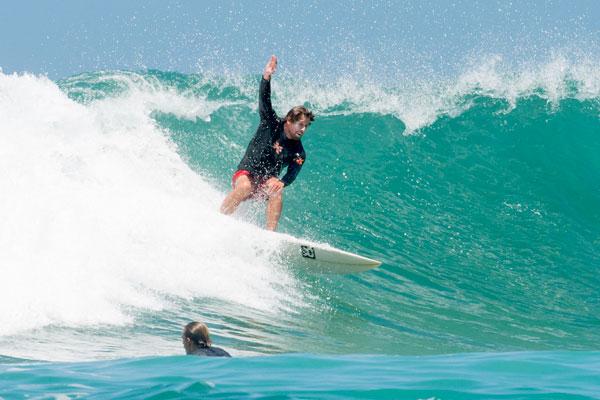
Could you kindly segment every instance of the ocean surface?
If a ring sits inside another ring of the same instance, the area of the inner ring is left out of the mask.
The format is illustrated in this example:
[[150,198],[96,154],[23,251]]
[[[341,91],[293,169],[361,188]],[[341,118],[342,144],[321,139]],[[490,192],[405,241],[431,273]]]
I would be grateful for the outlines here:
[[[278,73],[273,79],[273,105],[280,116],[297,103],[313,109],[317,117],[302,141],[308,157],[296,182],[286,190],[280,231],[382,260],[382,267],[355,275],[320,275],[300,270],[277,257],[277,242],[263,231],[264,203],[245,203],[233,218],[220,215],[217,208],[230,187],[231,176],[258,124],[257,101],[259,75],[184,74],[166,71],[93,71],[56,81],[30,74],[0,74],[0,398],[66,399],[71,398],[303,398],[462,399],[600,399],[600,70],[595,62],[571,62],[558,56],[537,66],[509,68],[495,58],[470,66],[454,78],[385,83],[344,76],[325,82]],[[208,323],[215,344],[232,353],[233,359],[206,359],[184,356],[180,338],[183,325],[195,319]]]

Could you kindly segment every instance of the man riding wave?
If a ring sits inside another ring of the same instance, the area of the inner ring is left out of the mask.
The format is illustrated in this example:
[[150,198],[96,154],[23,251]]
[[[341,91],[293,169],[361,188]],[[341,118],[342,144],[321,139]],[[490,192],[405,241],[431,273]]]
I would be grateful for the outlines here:
[[[270,80],[277,67],[277,58],[272,56],[265,67],[259,90],[259,105],[260,123],[254,136],[250,142],[245,154],[232,178],[233,189],[224,200],[219,211],[225,214],[232,214],[242,202],[256,196],[267,199],[266,222],[266,229],[275,231],[280,217],[283,205],[283,194],[284,188],[290,185],[296,178],[306,159],[306,154],[302,145],[301,139],[314,119],[314,114],[302,106],[293,107],[287,114],[284,119],[280,119],[272,108],[270,92]],[[288,168],[284,176],[280,180],[279,175],[284,167]]]

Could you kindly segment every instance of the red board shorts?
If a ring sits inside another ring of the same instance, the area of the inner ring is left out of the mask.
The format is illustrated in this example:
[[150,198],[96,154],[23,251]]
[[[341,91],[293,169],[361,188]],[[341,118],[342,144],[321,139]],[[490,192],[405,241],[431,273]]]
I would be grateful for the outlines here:
[[237,179],[241,176],[248,176],[253,185],[254,189],[251,196],[252,198],[259,197],[263,197],[263,191],[261,190],[263,186],[267,179],[265,178],[260,179],[256,179],[249,171],[245,170],[238,170],[233,174],[232,179],[232,188],[236,189],[235,188],[235,183]]

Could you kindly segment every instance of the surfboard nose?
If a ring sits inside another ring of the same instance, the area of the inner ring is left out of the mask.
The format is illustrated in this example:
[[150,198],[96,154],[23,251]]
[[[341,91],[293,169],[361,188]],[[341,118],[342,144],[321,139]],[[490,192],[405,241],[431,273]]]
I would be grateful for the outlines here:
[[281,254],[291,267],[300,267],[311,272],[335,274],[346,274],[362,272],[379,267],[382,263],[379,261],[339,249],[333,247],[325,244],[302,241],[292,237],[281,242],[280,246]]

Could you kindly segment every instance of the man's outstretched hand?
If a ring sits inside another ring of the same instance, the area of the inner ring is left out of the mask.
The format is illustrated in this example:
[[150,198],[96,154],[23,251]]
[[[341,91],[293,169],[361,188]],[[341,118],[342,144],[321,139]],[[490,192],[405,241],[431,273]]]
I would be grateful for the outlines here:
[[277,57],[274,55],[272,55],[265,67],[263,74],[263,78],[266,80],[270,80],[272,74],[276,71],[277,65]]

